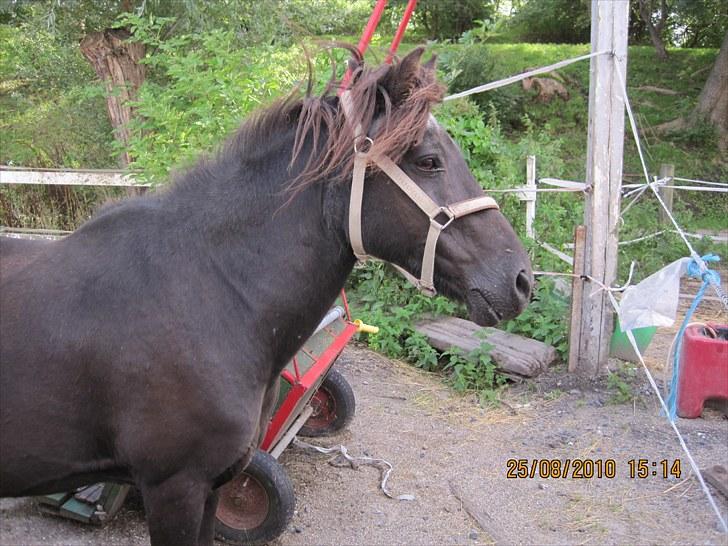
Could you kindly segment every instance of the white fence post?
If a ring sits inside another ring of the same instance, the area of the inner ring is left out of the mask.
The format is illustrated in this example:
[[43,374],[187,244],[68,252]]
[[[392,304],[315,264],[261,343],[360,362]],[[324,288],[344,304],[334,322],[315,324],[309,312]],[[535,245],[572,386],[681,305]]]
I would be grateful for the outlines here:
[[[526,205],[526,233],[529,238],[535,239],[535,235],[533,225],[535,220],[537,195],[536,188],[536,157],[531,155],[527,156],[527,176],[525,197]],[[535,191],[527,191],[530,189]]]

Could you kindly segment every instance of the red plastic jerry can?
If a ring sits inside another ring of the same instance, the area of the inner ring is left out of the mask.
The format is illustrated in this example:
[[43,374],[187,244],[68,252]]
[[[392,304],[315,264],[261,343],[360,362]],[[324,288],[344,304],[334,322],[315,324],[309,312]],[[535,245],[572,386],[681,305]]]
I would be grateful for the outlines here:
[[685,418],[696,418],[701,416],[706,399],[723,399],[728,400],[728,325],[710,323],[708,326],[717,334],[715,338],[708,328],[698,325],[690,326],[686,329],[682,342],[680,360],[680,368],[678,381],[677,410],[678,416]]

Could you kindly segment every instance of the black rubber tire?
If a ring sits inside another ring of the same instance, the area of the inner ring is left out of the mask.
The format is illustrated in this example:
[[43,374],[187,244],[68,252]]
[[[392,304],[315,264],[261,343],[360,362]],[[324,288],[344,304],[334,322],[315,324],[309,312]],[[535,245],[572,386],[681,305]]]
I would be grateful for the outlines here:
[[[347,427],[354,417],[356,406],[354,393],[349,383],[338,371],[331,369],[312,399],[312,404],[326,404],[326,409],[321,412],[316,411],[306,422],[298,434],[305,437],[319,437],[333,434]],[[325,413],[324,418],[320,414]]]
[[[267,452],[257,450],[247,468],[232,480],[220,488],[220,502],[216,516],[216,538],[225,542],[238,545],[259,545],[268,543],[281,535],[290,523],[295,509],[295,496],[292,484],[282,465]],[[231,500],[235,497],[235,490],[240,491],[241,484],[255,488],[255,505],[263,506],[261,516],[263,520],[247,526],[243,523],[234,521],[236,506]],[[267,504],[260,503],[261,495],[267,500]]]

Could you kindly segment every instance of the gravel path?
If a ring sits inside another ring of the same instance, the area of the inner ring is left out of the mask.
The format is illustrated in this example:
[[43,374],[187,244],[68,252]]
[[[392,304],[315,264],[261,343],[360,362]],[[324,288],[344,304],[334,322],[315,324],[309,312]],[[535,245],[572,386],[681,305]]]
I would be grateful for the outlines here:
[[[436,377],[355,346],[348,348],[336,366],[350,381],[357,395],[357,414],[350,428],[337,436],[312,442],[327,446],[344,443],[352,454],[385,458],[395,466],[388,485],[395,495],[412,494],[415,500],[389,500],[378,490],[379,472],[365,465],[355,469],[327,464],[331,457],[292,447],[280,457],[294,483],[298,507],[291,526],[274,545],[325,544],[726,544],[727,538],[718,531],[717,523],[666,421],[658,413],[655,399],[640,374],[630,383],[636,398],[629,404],[610,404],[615,392],[603,381],[583,387],[559,367],[537,380],[511,387],[501,395],[504,403],[495,408],[481,409],[472,397],[456,395]],[[0,501],[0,544],[127,545],[149,544],[140,498],[132,496],[117,517],[101,529],[40,515],[30,499],[5,499]],[[615,478],[571,479],[507,479],[506,474],[508,459],[538,459],[614,459]],[[728,463],[728,422],[722,412],[708,409],[702,419],[679,421],[687,442],[701,466]],[[656,477],[631,480],[627,461],[640,458],[656,461],[682,459],[681,479]],[[724,514],[728,512],[726,498],[715,496]]]

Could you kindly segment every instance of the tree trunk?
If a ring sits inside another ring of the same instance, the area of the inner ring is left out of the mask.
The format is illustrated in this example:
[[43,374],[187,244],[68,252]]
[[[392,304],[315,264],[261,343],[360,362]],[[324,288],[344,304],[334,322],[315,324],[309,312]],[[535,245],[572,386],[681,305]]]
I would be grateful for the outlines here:
[[107,110],[116,138],[125,149],[120,158],[121,167],[125,167],[131,162],[127,149],[130,137],[128,124],[134,113],[129,103],[135,99],[137,92],[145,78],[145,66],[138,63],[145,55],[145,48],[143,44],[129,40],[131,35],[126,29],[107,29],[100,32],[94,32],[85,36],[80,44],[81,53],[90,62],[99,78],[103,81],[107,92]]
[[650,38],[656,50],[657,57],[661,60],[667,60],[668,54],[660,33],[653,24],[648,24],[647,27],[649,32]]
[[728,31],[722,43],[718,56],[709,75],[705,85],[700,93],[694,114],[707,120],[715,126],[719,135],[719,146],[722,151],[728,151]]
[[639,9],[640,15],[648,30],[652,42],[656,49],[656,53],[659,59],[666,60],[668,56],[666,48],[662,38],[662,34],[666,23],[669,12],[667,4],[667,0],[661,0],[660,16],[657,24],[653,23],[652,16],[653,12],[652,5],[652,0],[639,0]]
[[705,84],[698,98],[698,103],[689,115],[655,126],[654,130],[656,134],[663,134],[688,129],[700,120],[705,120],[714,126],[718,134],[718,142],[719,150],[724,153],[728,152],[728,33],[726,33],[718,55]]

